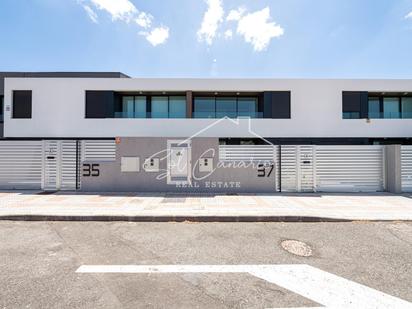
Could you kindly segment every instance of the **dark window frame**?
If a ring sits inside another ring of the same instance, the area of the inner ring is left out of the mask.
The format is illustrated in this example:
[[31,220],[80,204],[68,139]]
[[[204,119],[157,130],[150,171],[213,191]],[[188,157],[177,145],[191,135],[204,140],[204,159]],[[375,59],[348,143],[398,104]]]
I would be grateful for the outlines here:
[[366,119],[368,116],[368,112],[369,96],[368,92],[364,91],[342,91],[342,120],[353,120]]
[[[144,118],[134,118],[120,117],[115,119],[183,119],[187,118],[186,115],[187,111],[185,109],[185,113],[183,117],[175,118],[177,117],[170,117],[170,98],[173,97],[184,97],[185,99],[185,106],[187,109],[186,102],[186,94],[147,94],[126,93],[123,93],[119,94],[119,100],[121,103],[122,108],[123,108],[122,104],[124,96],[125,97],[133,97],[134,102],[136,97],[146,97],[146,117]],[[152,117],[152,98],[154,97],[166,97],[168,98],[167,103],[167,117],[155,118]]]
[[[12,95],[12,119],[32,119],[32,90],[13,90]],[[29,99],[29,102],[17,102],[17,100],[20,96],[20,99],[25,98],[26,95]],[[28,106],[23,106],[23,108],[21,111],[22,106],[17,107],[18,104],[28,104]]]
[[147,101],[149,101],[149,97],[144,95],[123,95],[119,98],[121,109],[121,113],[124,113],[123,108],[123,98],[128,97],[132,97],[133,99],[133,114],[135,114],[136,110],[136,97],[145,97],[146,99],[146,110],[145,114],[146,114],[144,118],[136,118],[120,117],[116,117],[116,110],[114,118],[117,119],[144,119],[148,118],[147,115],[149,115],[148,108],[149,102],[150,104],[152,103]]
[[[368,112],[368,119],[410,119],[412,118],[403,117],[403,108],[402,104],[403,98],[412,98],[412,94],[411,96],[408,92],[408,95],[402,95],[398,93],[385,93],[385,95],[373,93],[369,93],[368,99],[368,103],[369,103],[369,99],[374,98],[379,99],[380,115],[380,117],[378,117],[370,118],[369,109]],[[384,115],[384,99],[386,98],[396,98],[398,99],[399,109],[399,118],[385,118]]]
[[3,123],[4,121],[4,96],[2,95],[0,95],[0,123]]
[[[259,110],[259,100],[260,100],[259,96],[253,96],[227,95],[221,94],[223,95],[194,95],[192,101],[192,114],[193,119],[215,119],[224,118],[222,117],[217,118],[217,99],[231,98],[236,99],[236,115],[237,115],[235,119],[243,117],[248,117],[246,116],[239,116],[239,99],[247,99],[247,98],[256,100],[255,101],[256,107],[256,112],[255,112],[258,116],[261,112]],[[214,111],[210,113],[214,114],[214,118],[210,118],[196,117],[196,108],[195,102],[197,98],[212,99],[213,99],[214,105]],[[251,118],[253,119],[259,119],[264,117],[257,117]]]

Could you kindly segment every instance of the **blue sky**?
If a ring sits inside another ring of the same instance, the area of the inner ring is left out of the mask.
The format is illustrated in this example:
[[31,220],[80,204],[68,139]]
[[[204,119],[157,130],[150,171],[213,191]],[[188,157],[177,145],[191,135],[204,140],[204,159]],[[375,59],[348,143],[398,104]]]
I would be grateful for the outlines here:
[[230,77],[341,78],[412,78],[412,0],[173,0],[0,0],[0,71],[121,71],[134,77]]

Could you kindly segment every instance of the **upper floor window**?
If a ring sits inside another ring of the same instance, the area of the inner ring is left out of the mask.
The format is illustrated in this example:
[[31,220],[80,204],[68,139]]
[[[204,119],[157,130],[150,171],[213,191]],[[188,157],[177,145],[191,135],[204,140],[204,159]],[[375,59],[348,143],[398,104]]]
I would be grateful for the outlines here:
[[401,104],[402,118],[407,118],[412,119],[412,97],[403,97],[401,100]]
[[115,113],[115,118],[186,118],[186,96],[122,96],[120,106]]
[[2,96],[0,96],[0,122],[3,122],[4,118],[4,102],[3,104],[4,100],[4,97]]
[[186,118],[186,104],[187,106],[186,97],[184,96],[170,96],[169,99],[169,115],[168,113],[169,118]]
[[186,118],[186,97],[182,96],[152,96],[151,99],[151,118]]
[[385,97],[387,98],[383,98],[383,118],[388,119],[394,118],[395,119],[400,118],[401,113],[400,112],[400,98],[394,97]]
[[257,98],[249,97],[195,97],[194,102],[194,118],[221,118],[225,117],[234,118],[240,117],[261,118],[261,116],[258,112],[258,102]]
[[16,91],[13,91],[13,97],[12,114],[12,118],[19,119],[27,119],[32,118],[32,91],[28,90],[20,90]]
[[400,96],[381,96],[377,97],[373,96],[368,98],[368,118],[373,119],[403,119],[412,118],[412,97]]
[[380,101],[379,97],[370,97],[368,101],[368,114],[370,119],[380,118],[381,112],[380,105]]
[[343,92],[343,118],[346,119],[401,119],[412,118],[412,96],[408,96],[408,93],[399,94],[395,93],[379,93],[377,94],[365,92]]
[[147,114],[146,108],[147,104],[147,100],[145,96],[124,96],[123,95],[121,104],[122,106],[122,111],[115,112],[115,117],[118,118],[146,118]]

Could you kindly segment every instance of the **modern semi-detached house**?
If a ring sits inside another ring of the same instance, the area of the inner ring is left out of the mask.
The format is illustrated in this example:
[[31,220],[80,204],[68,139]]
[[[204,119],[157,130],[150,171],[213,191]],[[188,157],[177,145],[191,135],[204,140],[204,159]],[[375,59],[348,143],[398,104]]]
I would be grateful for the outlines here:
[[272,193],[279,192],[412,192],[412,129],[412,80],[214,79],[134,79],[120,73],[0,73],[4,78],[4,90],[0,88],[2,98],[0,132],[0,189],[37,189],[50,190],[180,192]]

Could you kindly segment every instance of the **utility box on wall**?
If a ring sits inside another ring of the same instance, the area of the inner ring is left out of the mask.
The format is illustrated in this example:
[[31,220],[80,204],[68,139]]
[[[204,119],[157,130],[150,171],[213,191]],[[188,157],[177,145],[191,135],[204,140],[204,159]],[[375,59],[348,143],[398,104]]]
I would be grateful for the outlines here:
[[199,172],[212,172],[213,170],[213,158],[200,158],[199,161]]
[[149,158],[145,160],[143,167],[146,172],[159,172],[160,168],[159,169],[160,163],[160,162],[159,158]]
[[139,172],[140,170],[140,158],[138,157],[122,157],[121,160],[121,172]]

